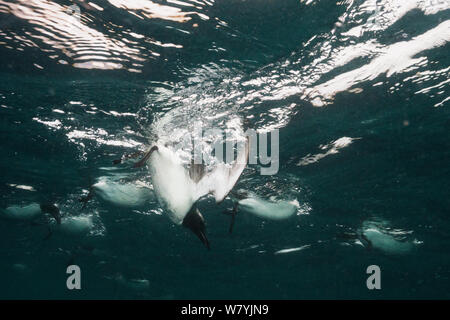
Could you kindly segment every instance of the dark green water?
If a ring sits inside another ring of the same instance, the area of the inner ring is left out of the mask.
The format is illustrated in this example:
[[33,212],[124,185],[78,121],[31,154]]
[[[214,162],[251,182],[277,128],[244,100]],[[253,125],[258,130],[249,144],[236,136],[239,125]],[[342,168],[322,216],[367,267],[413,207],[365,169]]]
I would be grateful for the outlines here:
[[[63,299],[95,298],[148,299],[335,299],[450,298],[449,168],[450,146],[449,76],[450,6],[448,1],[279,1],[259,0],[111,1],[74,2],[80,10],[80,20],[66,10],[71,1],[0,1],[0,122],[1,126],[0,163],[0,298]],[[251,190],[266,199],[296,199],[300,205],[294,217],[280,221],[263,220],[245,213],[238,213],[233,234],[228,233],[230,217],[221,212],[233,205],[228,198],[218,207],[210,197],[198,203],[207,223],[210,252],[186,229],[175,225],[166,217],[152,191],[148,171],[127,166],[112,167],[112,161],[128,153],[146,149],[155,134],[154,125],[167,120],[174,135],[201,117],[214,118],[219,128],[231,116],[246,120],[252,127],[261,130],[279,129],[280,166],[277,175],[261,176],[257,165],[248,165],[235,188]],[[85,223],[70,230],[59,230],[50,215],[40,215],[32,219],[8,219],[8,208],[50,202],[59,206],[63,220]],[[121,205],[104,195],[96,195],[83,210],[79,198],[103,176],[112,186],[146,184],[144,195],[132,188]],[[66,266],[76,263],[82,271],[82,290],[66,289]],[[381,270],[381,290],[366,289],[366,267],[377,264]],[[368,245],[360,235],[373,230],[382,235]],[[48,228],[56,229],[48,238]]]

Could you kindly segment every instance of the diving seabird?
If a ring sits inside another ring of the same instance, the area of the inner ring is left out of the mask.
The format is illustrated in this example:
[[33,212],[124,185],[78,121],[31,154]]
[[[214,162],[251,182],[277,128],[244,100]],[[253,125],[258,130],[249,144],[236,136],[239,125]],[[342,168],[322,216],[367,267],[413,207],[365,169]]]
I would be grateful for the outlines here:
[[209,242],[205,233],[205,222],[203,217],[196,205],[197,201],[202,197],[210,194],[214,196],[216,203],[221,203],[227,196],[238,180],[247,164],[249,152],[249,139],[247,136],[243,150],[238,150],[237,158],[232,166],[220,162],[212,171],[206,173],[204,164],[199,164],[191,163],[189,170],[184,167],[179,159],[171,149],[159,144],[154,145],[134,167],[140,167],[148,163],[149,168],[155,193],[159,201],[165,208],[169,217],[175,224],[184,226],[191,230],[202,242],[209,250]]

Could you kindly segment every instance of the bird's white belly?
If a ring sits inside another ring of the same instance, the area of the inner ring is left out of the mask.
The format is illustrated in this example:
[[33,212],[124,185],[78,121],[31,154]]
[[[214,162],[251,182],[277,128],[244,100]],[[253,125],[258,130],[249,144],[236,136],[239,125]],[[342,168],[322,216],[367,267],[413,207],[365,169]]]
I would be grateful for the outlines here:
[[94,225],[93,220],[91,215],[81,215],[79,216],[71,216],[63,218],[60,225],[55,225],[55,231],[59,231],[65,234],[74,236],[78,236],[85,235],[93,229]]
[[396,240],[393,236],[388,234],[384,233],[374,227],[363,230],[363,234],[371,243],[374,248],[381,250],[387,253],[394,254],[403,254],[408,252],[413,248],[413,244],[410,242],[404,242]]
[[41,212],[40,205],[36,203],[30,203],[32,204],[24,205],[25,206],[19,205],[15,205],[7,207],[2,214],[7,218],[21,220],[28,220],[33,219],[39,215],[41,214]]
[[297,210],[297,206],[294,202],[285,201],[271,202],[252,196],[253,197],[246,198],[239,201],[239,210],[241,210],[252,214],[264,219],[279,220],[286,219],[292,216]]
[[169,216],[174,223],[181,224],[184,218],[191,208],[195,201],[194,196],[194,186],[188,175],[187,171],[178,160],[175,154],[166,148],[158,146],[160,149],[153,153],[150,158],[149,165],[151,177],[155,192],[160,202],[167,210]]
[[96,193],[100,195],[100,197],[106,201],[113,203],[117,205],[124,206],[135,207],[144,205],[147,202],[151,195],[147,187],[145,187],[136,183],[121,183],[115,180],[119,178],[105,176],[99,178],[97,183],[92,186],[96,189]]

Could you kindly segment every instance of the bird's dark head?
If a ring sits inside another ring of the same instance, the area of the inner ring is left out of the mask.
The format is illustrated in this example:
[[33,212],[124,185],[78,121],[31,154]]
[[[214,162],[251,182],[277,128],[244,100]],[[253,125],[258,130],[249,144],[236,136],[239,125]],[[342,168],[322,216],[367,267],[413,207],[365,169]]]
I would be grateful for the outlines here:
[[42,203],[44,204],[40,204],[40,208],[43,213],[45,213],[49,214],[56,220],[57,224],[61,224],[61,217],[59,208],[55,205],[51,203]]
[[182,225],[191,230],[202,242],[208,249],[209,251],[210,247],[209,242],[206,236],[206,228],[205,221],[202,215],[195,205],[194,205],[188,213],[183,220]]

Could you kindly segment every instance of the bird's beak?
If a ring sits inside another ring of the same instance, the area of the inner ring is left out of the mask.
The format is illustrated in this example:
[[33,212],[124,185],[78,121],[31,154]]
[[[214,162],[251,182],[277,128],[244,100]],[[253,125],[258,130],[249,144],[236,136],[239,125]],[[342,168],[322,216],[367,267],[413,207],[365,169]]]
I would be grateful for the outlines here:
[[191,230],[202,242],[208,249],[209,251],[210,247],[209,242],[206,236],[206,228],[204,219],[199,210],[195,207],[193,207],[185,217],[183,220],[182,225]]

